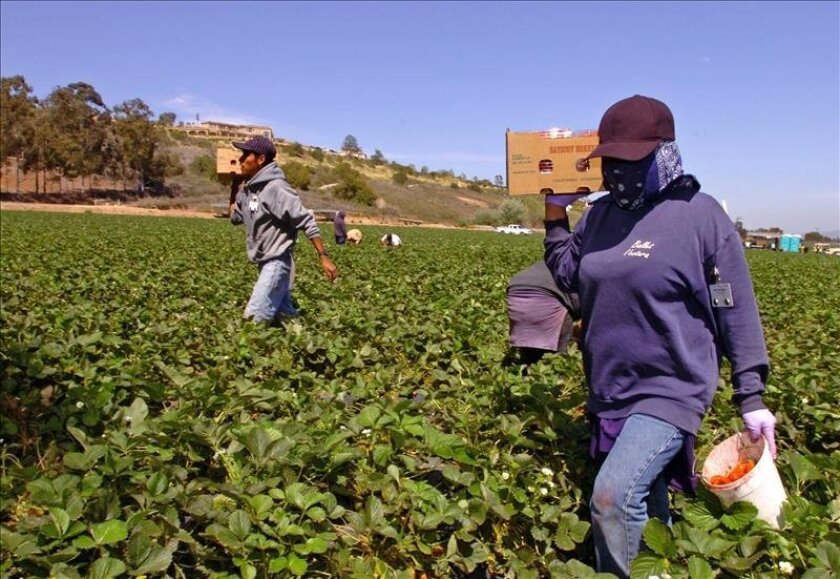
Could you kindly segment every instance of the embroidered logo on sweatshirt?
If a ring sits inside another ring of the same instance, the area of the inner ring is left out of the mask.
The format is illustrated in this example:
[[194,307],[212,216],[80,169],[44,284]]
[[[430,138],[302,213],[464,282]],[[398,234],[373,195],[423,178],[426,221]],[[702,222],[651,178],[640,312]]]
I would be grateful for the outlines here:
[[623,256],[634,257],[639,257],[649,259],[652,249],[655,245],[653,242],[636,240],[629,249],[624,252]]

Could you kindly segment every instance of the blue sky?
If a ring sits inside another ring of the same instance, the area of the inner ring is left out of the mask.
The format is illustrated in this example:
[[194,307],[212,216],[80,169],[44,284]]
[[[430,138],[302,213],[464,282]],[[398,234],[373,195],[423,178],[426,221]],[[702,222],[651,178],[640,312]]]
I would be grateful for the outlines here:
[[4,77],[21,73],[42,97],[58,86],[82,80],[93,85],[110,106],[139,96],[157,113],[172,111],[182,120],[215,120],[270,124],[278,136],[312,145],[339,148],[346,134],[353,134],[365,151],[381,150],[388,159],[490,179],[505,172],[505,130],[535,130],[558,126],[576,129],[596,128],[605,108],[628,95],[643,94],[665,101],[673,111],[686,170],[696,175],[707,192],[726,202],[732,217],[741,217],[749,228],[779,226],[791,232],[840,230],[840,2],[487,2],[255,2],[24,2],[0,1],[0,71]]

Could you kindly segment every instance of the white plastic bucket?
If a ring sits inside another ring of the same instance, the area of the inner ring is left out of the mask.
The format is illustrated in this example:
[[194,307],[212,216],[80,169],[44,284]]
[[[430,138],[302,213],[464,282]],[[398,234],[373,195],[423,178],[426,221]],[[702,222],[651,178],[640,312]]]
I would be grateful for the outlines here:
[[[756,442],[752,442],[749,433],[742,432],[732,436],[715,446],[705,461],[702,471],[702,478],[705,485],[727,506],[737,501],[751,502],[758,510],[758,517],[777,529],[782,523],[781,510],[782,504],[787,496],[779,475],[764,438],[760,437]],[[711,485],[711,477],[725,475],[741,461],[746,459],[754,460],[756,464],[749,472],[739,479],[725,485]]]

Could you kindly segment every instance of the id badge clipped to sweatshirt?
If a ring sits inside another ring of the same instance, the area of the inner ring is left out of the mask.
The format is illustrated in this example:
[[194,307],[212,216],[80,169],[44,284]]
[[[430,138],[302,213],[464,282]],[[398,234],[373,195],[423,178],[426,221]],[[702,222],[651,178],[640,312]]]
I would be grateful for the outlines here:
[[734,307],[734,303],[730,284],[721,282],[720,270],[715,266],[712,273],[712,282],[709,286],[711,303],[713,308],[729,308]]

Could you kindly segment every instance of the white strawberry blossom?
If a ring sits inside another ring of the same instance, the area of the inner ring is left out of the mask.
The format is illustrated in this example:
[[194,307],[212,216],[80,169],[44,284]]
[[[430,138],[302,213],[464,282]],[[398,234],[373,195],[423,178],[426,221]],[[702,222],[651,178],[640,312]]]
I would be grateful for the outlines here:
[[778,565],[779,570],[781,574],[788,575],[792,575],[794,571],[794,566],[790,562],[786,561],[780,561]]

